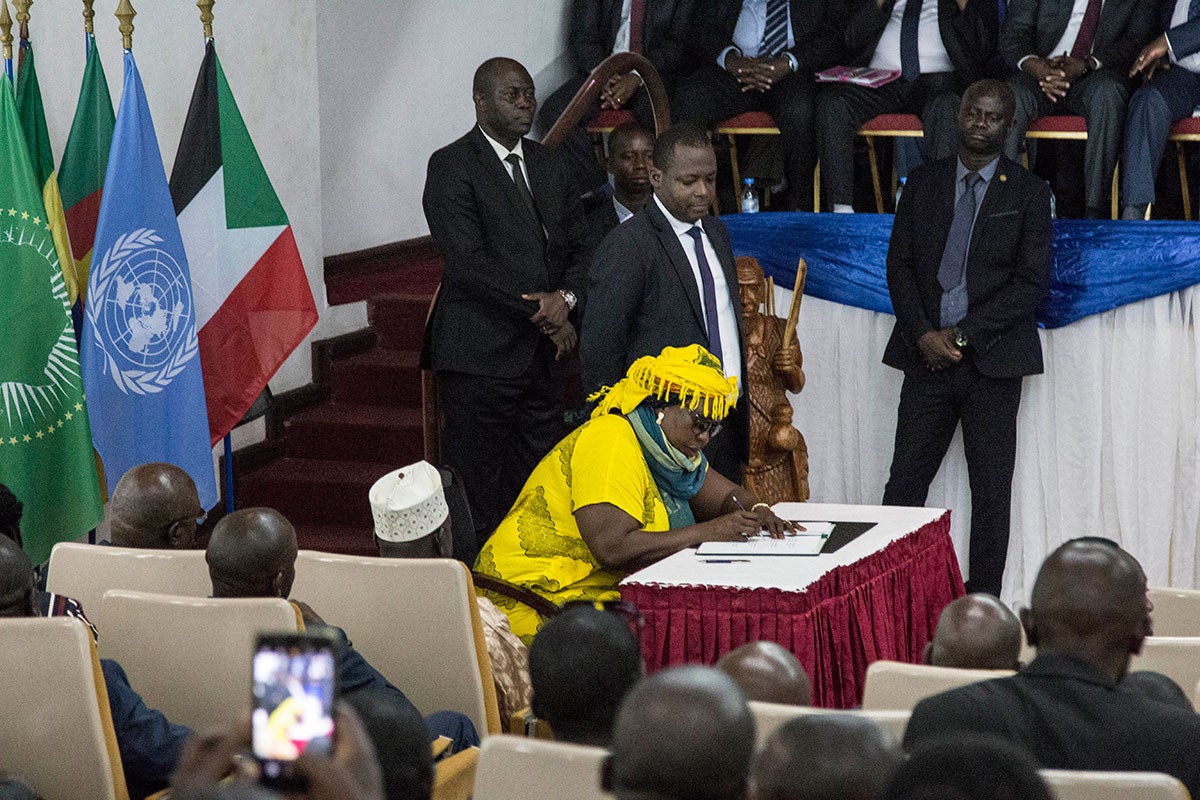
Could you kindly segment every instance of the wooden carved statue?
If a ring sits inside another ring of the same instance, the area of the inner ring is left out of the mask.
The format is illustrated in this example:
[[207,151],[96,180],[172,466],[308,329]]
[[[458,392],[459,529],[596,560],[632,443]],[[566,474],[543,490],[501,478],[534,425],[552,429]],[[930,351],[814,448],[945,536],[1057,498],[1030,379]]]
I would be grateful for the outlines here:
[[793,410],[786,393],[798,393],[804,387],[803,358],[796,332],[799,308],[806,274],[806,264],[800,260],[792,302],[787,321],[774,315],[773,286],[767,282],[757,260],[751,257],[738,257],[736,261],[747,367],[747,393],[750,421],[750,456],[744,471],[744,485],[767,503],[809,500],[808,455],[805,440],[792,423]]

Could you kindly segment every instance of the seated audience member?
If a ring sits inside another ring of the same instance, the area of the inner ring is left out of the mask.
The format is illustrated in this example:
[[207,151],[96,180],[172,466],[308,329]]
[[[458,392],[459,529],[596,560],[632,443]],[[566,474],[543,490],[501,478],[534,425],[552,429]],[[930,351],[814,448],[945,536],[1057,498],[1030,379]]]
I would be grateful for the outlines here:
[[956,738],[936,740],[915,750],[908,760],[900,765],[883,795],[884,800],[1052,800],[1054,795],[1038,773],[1038,767],[1027,754],[1002,741],[985,737]]
[[200,503],[194,482],[185,470],[168,463],[147,463],[132,468],[123,475],[112,493],[106,512],[107,537],[111,544],[122,547],[168,549],[187,549],[194,546],[198,523],[207,515]]
[[1143,74],[1148,81],[1132,95],[1126,117],[1124,147],[1121,170],[1123,219],[1143,219],[1150,205],[1155,202],[1155,179],[1167,141],[1170,125],[1173,121],[1190,117],[1200,101],[1200,7],[1189,0],[1174,0],[1170,7],[1169,29],[1144,47],[1130,69],[1130,77]]
[[381,773],[385,800],[429,800],[432,794],[435,774],[432,754],[425,725],[419,714],[414,710],[389,703],[386,697],[378,697],[371,691],[352,693],[345,701],[357,714],[374,749]]
[[[604,601],[619,599],[618,582],[624,575],[685,548],[707,541],[741,541],[765,528],[780,538],[789,526],[756,497],[710,468],[702,451],[736,399],[736,381],[725,378],[718,360],[697,344],[682,348],[668,347],[659,355],[639,358],[629,368],[625,378],[591,398],[600,400],[590,420],[561,440],[534,470],[510,511],[480,552],[475,570],[533,592],[559,605],[571,600]],[[498,595],[487,593],[509,617],[513,632],[529,643],[544,620],[537,611]]]
[[681,83],[672,107],[674,120],[709,129],[722,120],[751,111],[769,111],[780,130],[788,185],[788,208],[812,210],[811,203],[816,152],[813,110],[818,87],[813,74],[844,62],[845,15],[843,0],[808,2],[804,0],[700,0],[696,6],[691,39],[704,60],[704,66]]
[[[177,764],[185,742],[192,733],[188,728],[170,723],[160,712],[147,707],[142,699],[131,687],[121,666],[110,659],[101,659],[100,663],[105,682],[115,735],[130,796],[138,800],[164,788]],[[39,617],[33,567],[27,556],[7,536],[0,536],[0,617]]]
[[[213,597],[223,598],[277,597],[287,599],[292,588],[298,547],[294,528],[279,512],[268,508],[250,508],[235,511],[222,518],[214,529],[206,551],[206,557],[213,588]],[[387,696],[393,704],[413,709],[404,693],[389,682],[354,649],[343,630],[324,621],[306,604],[296,601],[307,627],[324,626],[339,642],[337,661],[337,691],[343,698],[356,691],[370,690],[380,697]],[[442,711],[430,715],[425,719],[431,736],[444,735],[452,739],[454,751],[479,744],[479,738],[470,720],[460,714]]]
[[623,699],[642,676],[643,668],[639,645],[626,622],[616,614],[585,606],[572,606],[550,619],[537,634],[530,649],[530,673],[533,684],[532,711],[536,717],[548,723],[557,740],[606,748],[610,742],[613,723]]
[[1110,542],[1069,541],[1048,556],[1037,575],[1029,608],[1021,612],[1029,643],[1037,649],[1037,657],[1014,676],[969,685],[928,698],[917,705],[905,732],[905,747],[910,750],[939,737],[973,734],[997,736],[1028,750],[1042,768],[1163,772],[1179,778],[1193,795],[1200,796],[1200,763],[1195,744],[1200,741],[1200,715],[1118,689],[1133,654],[1138,653],[1151,629],[1145,574],[1134,558]]
[[1162,673],[1146,670],[1140,670],[1128,673],[1119,684],[1120,689],[1146,698],[1169,704],[1188,711],[1195,710],[1187,694],[1178,683]]
[[625,122],[613,129],[608,138],[605,165],[613,184],[604,184],[601,191],[595,192],[587,212],[592,219],[599,239],[628,219],[645,205],[652,193],[648,170],[652,160],[654,138],[636,122]]
[[895,770],[902,760],[902,755],[895,740],[873,720],[847,715],[814,715],[798,717],[784,724],[768,738],[752,764],[749,782],[749,800],[878,800]]
[[23,505],[7,486],[0,482],[0,534],[9,538],[20,548],[23,544],[23,539],[20,527],[20,521],[23,514]]
[[966,669],[1015,670],[1020,667],[1021,632],[1019,620],[1013,612],[997,598],[989,594],[977,593],[960,597],[945,607],[939,617],[933,641],[925,646],[924,663],[934,666]]
[[611,758],[603,773],[604,786],[619,800],[742,800],[745,796],[747,779],[754,746],[754,723],[746,701],[732,679],[718,670],[702,667],[677,667],[656,673],[642,681],[625,698],[614,725]]
[[[451,558],[453,545],[451,530],[452,522],[440,472],[424,460],[389,473],[378,480],[370,489],[369,495],[375,526],[375,539],[381,558]],[[510,629],[507,617],[486,597],[476,597],[492,668],[501,720],[507,720],[511,714],[529,705],[531,698],[527,647]]]
[[1005,61],[1015,72],[1009,81],[1016,98],[1016,112],[1005,146],[1005,155],[1018,162],[1029,124],[1048,114],[1078,114],[1086,117],[1087,131],[1084,160],[1085,211],[1088,218],[1108,219],[1106,198],[1118,156],[1129,94],[1129,71],[1139,51],[1152,37],[1157,4],[1146,0],[1109,0],[1103,3],[1086,0],[1011,0],[1008,6],[1002,46]]
[[924,160],[930,161],[954,155],[958,149],[956,123],[960,92],[982,76],[995,48],[998,15],[996,0],[858,0],[846,0],[850,15],[844,29],[850,65],[900,71],[900,78],[875,89],[847,84],[829,84],[821,88],[816,111],[818,148],[826,206],[835,211],[853,211],[853,150],[858,129],[878,114],[904,112],[919,115],[924,127]]
[[715,666],[733,679],[748,700],[798,706],[811,706],[811,682],[803,667],[794,654],[775,642],[760,641],[746,644],[734,649],[718,660]]
[[[545,100],[538,115],[539,126],[544,133],[549,131],[593,70],[605,59],[616,53],[633,52],[644,55],[656,69],[669,96],[673,93],[680,76],[695,66],[686,41],[691,12],[691,0],[572,0],[569,21],[567,50],[576,72]],[[605,181],[604,172],[597,163],[590,136],[585,129],[586,122],[602,109],[628,108],[643,127],[654,129],[653,109],[638,72],[629,72],[609,78],[597,100],[585,111],[582,122],[562,144],[581,194],[593,190]]]

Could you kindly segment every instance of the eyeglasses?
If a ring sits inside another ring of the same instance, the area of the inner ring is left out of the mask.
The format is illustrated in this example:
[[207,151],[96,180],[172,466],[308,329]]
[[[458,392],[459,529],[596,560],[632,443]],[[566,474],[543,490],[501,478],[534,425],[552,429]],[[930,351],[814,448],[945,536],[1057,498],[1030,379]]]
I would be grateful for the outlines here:
[[692,420],[693,431],[698,435],[708,434],[710,438],[715,436],[722,430],[722,424],[720,421],[703,416],[694,410],[689,410]]
[[208,512],[204,510],[201,510],[198,515],[192,514],[188,514],[170,523],[173,525],[193,520],[198,527],[203,525],[207,521]]

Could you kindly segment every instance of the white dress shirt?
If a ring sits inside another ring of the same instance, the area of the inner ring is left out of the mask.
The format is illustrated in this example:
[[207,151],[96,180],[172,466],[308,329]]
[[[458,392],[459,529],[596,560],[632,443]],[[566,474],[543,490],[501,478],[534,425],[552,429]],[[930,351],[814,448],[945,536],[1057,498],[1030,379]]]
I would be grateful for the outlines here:
[[625,206],[614,196],[612,200],[615,212],[619,223],[623,223],[624,222],[633,216],[634,212],[629,209]]
[[730,298],[729,288],[720,262],[707,233],[699,223],[691,223],[679,220],[668,211],[655,195],[653,200],[667,219],[678,238],[692,270],[701,304],[702,315],[707,320],[700,266],[695,251],[695,241],[689,232],[694,227],[700,227],[703,232],[701,239],[713,279],[718,323],[723,352],[719,354],[726,377],[737,377],[739,396],[745,393],[741,373],[741,345],[739,333],[737,312]]
[[[918,29],[919,74],[952,72],[954,68],[942,39],[939,25],[938,0],[924,0],[921,6]],[[878,42],[869,66],[874,69],[901,70],[901,34],[904,11],[909,0],[897,0],[890,17]]]
[[[1200,52],[1189,55],[1182,58],[1177,58],[1171,39],[1169,30],[1166,35],[1170,62],[1193,73],[1200,73]],[[1187,22],[1190,4],[1190,0],[1176,0],[1175,7],[1169,27],[1174,28]]]
[[[759,57],[759,48],[765,32],[768,0],[744,0],[732,36],[732,44],[724,49],[719,55],[716,63],[724,69],[726,56],[731,52],[739,52],[743,57],[754,58]],[[787,7],[787,50],[793,49],[795,42],[790,15],[790,2]],[[798,71],[799,67],[797,59],[790,53],[782,53],[791,63],[793,71]]]
[[480,125],[480,131],[492,147],[508,173],[510,178],[513,178],[513,168],[511,164],[505,160],[510,154],[516,154],[520,159],[520,164],[525,182],[531,193],[533,190],[529,178],[527,167],[523,153],[522,144],[522,140],[518,139],[516,146],[510,150],[486,133]]
[[611,54],[626,52],[630,50],[631,33],[631,0],[623,0],[621,15],[621,23],[616,34],[613,50]]

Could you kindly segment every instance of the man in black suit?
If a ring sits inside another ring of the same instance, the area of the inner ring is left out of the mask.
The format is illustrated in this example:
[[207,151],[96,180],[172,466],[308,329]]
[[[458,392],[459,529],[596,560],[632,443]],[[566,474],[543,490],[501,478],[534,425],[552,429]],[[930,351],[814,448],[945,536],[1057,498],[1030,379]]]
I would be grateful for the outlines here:
[[[727,376],[737,376],[740,398],[746,398],[736,273],[731,245],[725,226],[708,212],[715,195],[716,159],[705,131],[689,124],[675,125],[655,142],[650,180],[655,192],[641,211],[609,233],[596,251],[588,288],[588,305],[579,348],[584,389],[589,393],[619,380],[637,357],[659,354],[664,347],[700,344],[719,356]],[[748,457],[748,418],[742,401],[704,450],[715,471],[739,483],[742,465]]]
[[445,415],[445,459],[463,479],[481,545],[514,500],[530,471],[563,434],[562,371],[558,361],[575,349],[577,338],[572,312],[583,296],[593,240],[576,195],[557,155],[526,138],[536,107],[534,84],[525,68],[513,60],[495,58],[481,64],[474,77],[473,97],[478,125],[463,137],[431,155],[422,203],[431,234],[445,261],[442,287],[426,331],[423,366],[436,371]]
[[1050,192],[1048,186],[999,153],[1013,115],[1012,92],[1001,81],[983,80],[967,88],[959,112],[960,155],[923,165],[911,174],[896,213],[887,262],[887,279],[897,323],[885,350],[884,363],[904,371],[893,459],[883,504],[921,506],[961,419],[972,498],[968,591],[999,595],[1008,542],[1012,475],[1015,461],[1016,421],[1023,376],[1042,372],[1042,357],[1035,315],[1048,289],[1051,260]]
[[698,0],[690,39],[703,66],[683,82],[675,96],[672,108],[675,121],[691,122],[706,129],[727,118],[750,111],[767,111],[773,116],[781,134],[789,192],[789,208],[811,208],[813,172],[817,160],[813,118],[816,84],[813,73],[839,64],[844,57],[842,46],[844,17],[842,0]]
[[608,137],[605,166],[611,177],[611,186],[606,183],[601,190],[593,193],[585,204],[598,238],[602,239],[611,230],[629,219],[646,204],[652,193],[649,177],[649,169],[652,159],[654,138],[634,120],[617,125]]
[[934,160],[951,156],[957,151],[955,118],[961,91],[982,76],[994,51],[998,30],[997,0],[847,0],[851,12],[843,30],[850,65],[900,71],[901,77],[876,89],[837,83],[823,86],[817,104],[817,137],[826,207],[834,211],[853,212],[853,169],[854,141],[860,126],[879,114],[903,112],[919,115],[924,127],[924,159]]
[[[623,52],[636,52],[646,57],[656,69],[668,94],[672,93],[681,76],[694,68],[694,62],[685,44],[693,0],[573,0],[569,17],[568,52],[576,73],[548,97],[538,116],[539,128],[548,132],[594,68],[611,55]],[[645,129],[654,130],[653,112],[641,78],[635,71],[611,79],[602,91],[600,99],[585,116],[585,121],[603,109],[629,108]],[[576,174],[580,191],[587,192],[603,183],[605,176],[593,153],[590,136],[581,124],[562,145]]]
[[1005,62],[1017,72],[1008,80],[1016,97],[1016,115],[1004,151],[1010,159],[1018,160],[1026,132],[1032,122],[1047,114],[1080,114],[1087,119],[1087,135],[1084,159],[1085,212],[1088,218],[1109,218],[1106,200],[1120,147],[1130,89],[1128,73],[1141,49],[1153,36],[1157,18],[1156,3],[1146,0],[1010,0],[1002,41]]
[[1145,574],[1134,558],[1111,542],[1094,539],[1076,539],[1061,546],[1046,559],[1035,582],[1030,608],[1021,610],[1028,641],[1037,649],[1037,657],[1015,676],[981,682],[930,697],[917,705],[905,731],[904,745],[909,751],[935,739],[981,735],[1002,738],[1028,751],[1041,768],[1061,769],[1164,772],[1179,779],[1195,797],[1200,790],[1200,718],[1195,712],[1119,688],[1133,655],[1139,652],[1152,629]]

